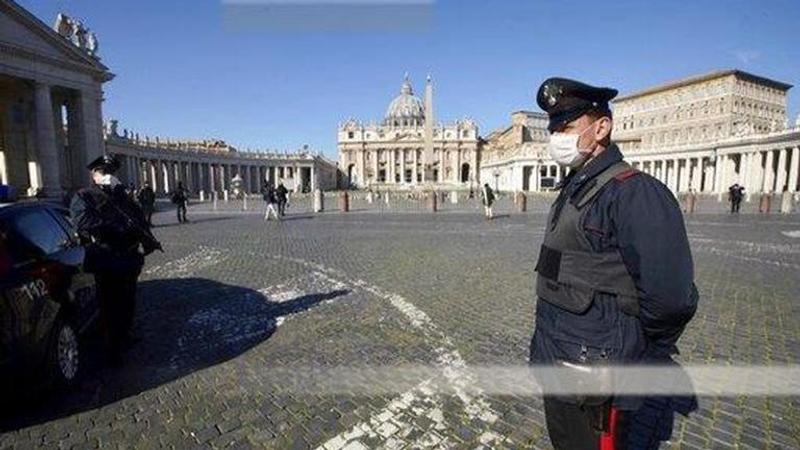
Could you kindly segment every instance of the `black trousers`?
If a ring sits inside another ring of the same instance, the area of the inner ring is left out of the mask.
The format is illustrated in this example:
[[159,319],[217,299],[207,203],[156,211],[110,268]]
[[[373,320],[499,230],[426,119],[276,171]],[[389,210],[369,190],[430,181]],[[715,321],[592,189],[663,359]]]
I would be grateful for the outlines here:
[[152,225],[152,216],[154,212],[154,207],[152,206],[143,206],[142,209],[148,224]]
[[[599,449],[601,436],[604,430],[608,431],[610,408],[610,403],[596,406],[583,406],[563,401],[557,398],[544,396],[544,404],[546,424],[551,443],[556,450],[584,450]],[[625,440],[627,435],[626,414],[621,414],[616,429],[615,450],[626,449]]]
[[179,222],[186,222],[187,220],[186,215],[187,211],[186,204],[182,203],[178,203],[177,206],[177,218]]
[[278,213],[280,216],[284,216],[285,214],[285,212],[286,200],[279,200],[278,203]]
[[135,314],[136,292],[137,280],[141,269],[122,273],[118,273],[106,271],[95,274],[96,285],[100,311],[100,326],[109,356],[118,357],[122,352],[126,341],[130,336]]

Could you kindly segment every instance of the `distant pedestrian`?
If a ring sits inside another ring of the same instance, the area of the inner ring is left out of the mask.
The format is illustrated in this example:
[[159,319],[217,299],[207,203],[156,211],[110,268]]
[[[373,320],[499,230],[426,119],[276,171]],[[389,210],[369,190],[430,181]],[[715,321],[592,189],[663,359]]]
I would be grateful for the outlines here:
[[265,184],[262,189],[262,195],[264,200],[266,204],[266,209],[265,213],[264,220],[270,220],[270,215],[274,215],[276,220],[280,221],[280,216],[277,209],[278,205],[277,194],[276,189],[272,188],[272,186]]
[[146,181],[137,194],[137,199],[144,214],[144,216],[149,226],[152,226],[152,216],[154,211],[155,201],[155,192]]
[[495,196],[493,191],[486,182],[483,187],[482,194],[482,201],[484,206],[484,210],[486,219],[493,219],[493,215],[492,206],[495,200]]
[[731,207],[730,214],[739,213],[740,207],[741,202],[744,196],[745,188],[737,183],[729,187],[729,202],[731,203]]
[[126,192],[131,200],[134,201],[136,200],[136,195],[137,193],[134,182],[130,182],[127,187]]
[[179,223],[183,223],[188,222],[186,215],[187,211],[188,193],[181,182],[178,182],[177,188],[173,193],[171,199],[172,203],[176,204],[177,210],[177,218]]
[[288,191],[283,183],[279,183],[279,184],[275,191],[276,195],[277,205],[278,209],[278,213],[281,217],[285,216],[285,210],[288,200]]

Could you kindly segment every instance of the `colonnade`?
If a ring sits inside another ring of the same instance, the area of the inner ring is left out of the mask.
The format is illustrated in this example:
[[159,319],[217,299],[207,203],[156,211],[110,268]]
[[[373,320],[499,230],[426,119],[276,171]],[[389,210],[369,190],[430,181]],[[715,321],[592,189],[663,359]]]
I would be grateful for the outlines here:
[[159,194],[168,194],[174,191],[179,183],[190,192],[196,194],[202,191],[206,193],[230,191],[237,176],[241,179],[241,189],[247,193],[258,193],[264,184],[275,186],[282,182],[289,190],[298,191],[317,188],[317,168],[313,159],[300,159],[296,161],[242,158],[237,161],[206,160],[202,154],[193,160],[188,157],[175,158],[170,155],[158,155],[151,152],[140,154],[124,151],[109,144],[109,153],[113,154],[121,161],[121,167],[118,173],[120,180],[127,185],[132,184],[137,188],[147,183]]
[[663,182],[675,193],[692,191],[699,193],[725,193],[730,185],[737,183],[745,187],[745,191],[751,194],[760,193],[798,192],[800,188],[798,176],[800,169],[800,146],[794,142],[777,142],[772,144],[745,145],[729,147],[722,147],[709,151],[677,155],[664,155],[656,157],[635,156],[628,159],[634,167],[653,176]]
[[[423,164],[423,148],[403,148],[399,149],[387,148],[368,149],[355,151],[355,160],[348,158],[342,159],[342,166],[347,168],[351,183],[362,187],[369,183],[406,184],[413,184],[429,182],[458,184],[477,180],[476,170],[478,164],[476,151],[468,149],[438,149],[437,156],[433,162],[431,175],[432,179],[427,181]],[[463,180],[462,171],[466,170],[466,181]]]

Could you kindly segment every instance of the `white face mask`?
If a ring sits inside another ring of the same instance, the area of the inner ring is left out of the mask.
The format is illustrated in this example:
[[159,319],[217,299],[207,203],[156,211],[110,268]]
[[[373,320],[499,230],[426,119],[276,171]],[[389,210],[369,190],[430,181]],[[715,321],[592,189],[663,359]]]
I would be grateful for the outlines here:
[[575,134],[559,132],[552,133],[547,148],[550,155],[559,165],[574,168],[579,167],[587,158],[591,152],[587,150],[582,151],[578,148],[578,144],[580,136],[592,127],[596,121],[585,128],[580,134]]

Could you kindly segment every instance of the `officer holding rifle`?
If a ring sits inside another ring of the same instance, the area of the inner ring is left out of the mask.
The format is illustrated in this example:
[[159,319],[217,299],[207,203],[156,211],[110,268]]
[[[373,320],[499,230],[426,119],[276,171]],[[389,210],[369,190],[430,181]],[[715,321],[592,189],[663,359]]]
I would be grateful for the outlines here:
[[86,246],[85,270],[95,275],[97,294],[100,305],[100,318],[103,335],[110,362],[115,365],[121,364],[123,351],[133,344],[132,328],[135,310],[137,280],[144,263],[144,256],[156,250],[162,250],[161,245],[152,234],[140,208],[126,193],[125,188],[114,174],[121,164],[112,156],[104,155],[91,162],[87,167],[90,171],[93,183],[91,187],[79,190],[72,199],[70,206],[73,222],[82,241]]

